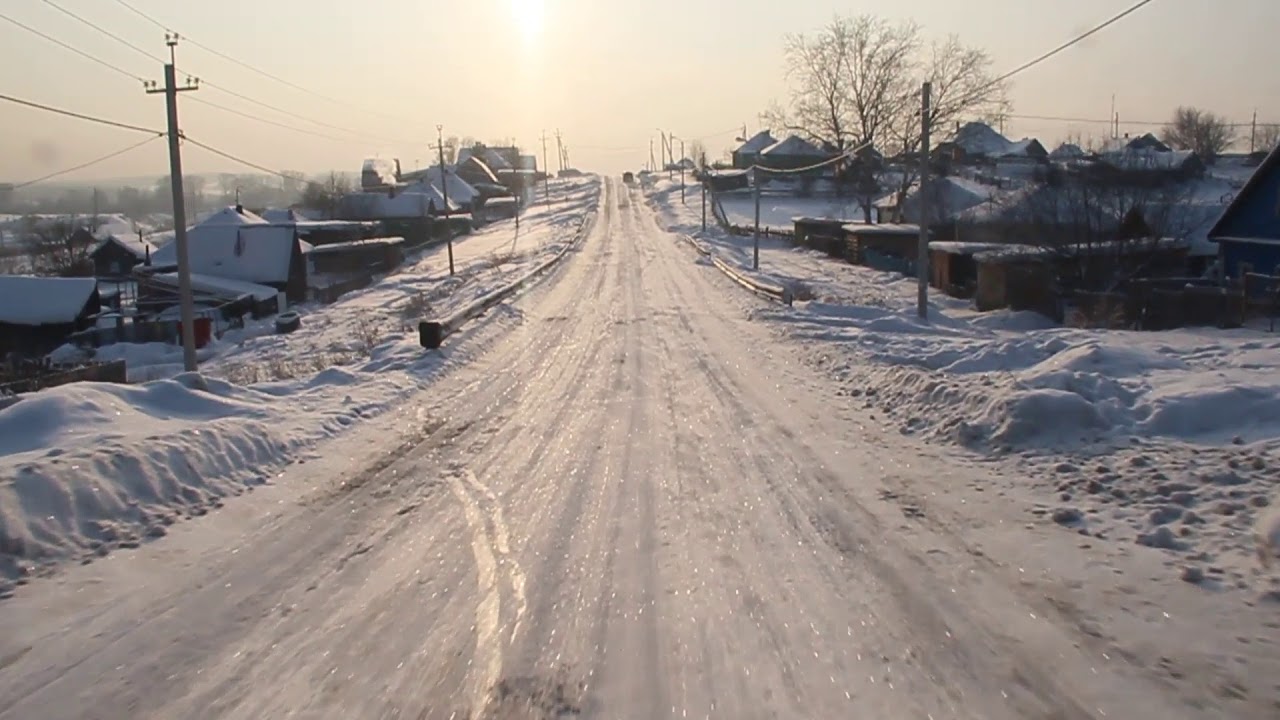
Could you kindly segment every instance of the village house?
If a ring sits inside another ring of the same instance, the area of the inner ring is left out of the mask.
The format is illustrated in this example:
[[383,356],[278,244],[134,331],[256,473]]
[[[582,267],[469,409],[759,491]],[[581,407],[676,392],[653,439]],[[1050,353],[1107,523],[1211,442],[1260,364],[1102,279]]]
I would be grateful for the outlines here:
[[742,139],[742,144],[731,153],[733,167],[737,169],[746,169],[760,162],[760,153],[765,149],[774,145],[778,142],[767,129],[758,132],[749,138]]
[[1280,196],[1280,145],[1270,152],[1229,205],[1221,217],[1208,233],[1209,239],[1220,246],[1223,274],[1229,278],[1243,278],[1248,272],[1275,276],[1280,274],[1280,214],[1277,210],[1277,200]]
[[[298,238],[296,227],[289,225],[274,225],[240,207],[223,208],[187,231],[189,266],[194,274],[270,287],[284,294],[292,303],[305,301],[307,294],[307,274],[304,254],[312,247]],[[153,274],[162,274],[177,267],[176,241],[152,252],[152,264],[148,271]]]
[[15,354],[26,358],[43,355],[63,344],[70,335],[93,326],[95,317],[102,309],[96,280],[92,278],[60,278],[11,275],[0,275],[0,355]]

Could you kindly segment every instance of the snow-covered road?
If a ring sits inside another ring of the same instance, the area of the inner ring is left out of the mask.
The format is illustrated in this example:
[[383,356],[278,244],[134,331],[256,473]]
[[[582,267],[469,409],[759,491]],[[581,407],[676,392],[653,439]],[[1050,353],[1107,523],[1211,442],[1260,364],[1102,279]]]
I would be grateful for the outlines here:
[[[411,424],[376,421],[334,443],[321,461],[293,467],[288,477],[158,541],[34,584],[0,607],[0,718],[559,718],[1042,718],[1219,716],[1221,698],[1197,690],[1192,704],[1128,659],[1109,655],[1068,603],[1045,598],[1053,578],[995,560],[951,531],[937,496],[973,480],[973,473],[834,402],[825,386],[744,312],[739,291],[660,226],[636,190],[608,181],[595,229],[543,285],[516,301],[504,334],[461,340],[487,344],[474,362],[445,373],[415,401]],[[363,450],[381,460],[344,477],[327,459]]]

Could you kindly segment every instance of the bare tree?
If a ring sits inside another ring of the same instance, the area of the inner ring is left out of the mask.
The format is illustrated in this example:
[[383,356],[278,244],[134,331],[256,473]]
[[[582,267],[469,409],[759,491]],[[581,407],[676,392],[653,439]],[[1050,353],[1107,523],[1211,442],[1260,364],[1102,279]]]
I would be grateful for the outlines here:
[[22,224],[21,236],[33,269],[38,273],[63,276],[81,276],[92,275],[92,263],[89,256],[96,244],[94,234],[99,224],[92,218],[79,222],[68,219],[51,220],[37,217],[27,217]]
[[702,168],[706,166],[707,150],[705,143],[700,140],[694,139],[687,143],[685,149],[685,157],[695,163],[697,167]]
[[1265,124],[1258,126],[1254,140],[1254,146],[1255,150],[1268,152],[1280,145],[1280,124]]
[[1113,291],[1131,279],[1147,274],[1160,246],[1185,240],[1203,219],[1192,201],[1190,186],[1183,184],[1149,185],[1098,182],[1092,178],[1072,177],[1059,184],[1036,186],[1014,196],[1004,208],[997,210],[997,220],[1011,233],[1006,239],[1035,247],[1042,255],[1051,259],[1060,271],[1055,279],[1063,291],[1078,289]]
[[1211,162],[1234,143],[1236,136],[1235,129],[1223,118],[1209,111],[1187,106],[1180,106],[1175,112],[1172,120],[1163,129],[1161,134],[1163,142],[1178,149],[1195,151],[1207,164]]
[[[796,132],[839,152],[869,142],[880,152],[906,159],[919,150],[921,138],[919,91],[925,80],[934,83],[930,120],[931,130],[941,139],[957,120],[968,117],[990,117],[1008,113],[1010,108],[1003,83],[994,82],[990,57],[982,50],[965,46],[955,36],[926,45],[921,38],[921,28],[913,22],[893,23],[872,15],[837,17],[814,35],[788,35],[784,49],[791,100],[786,108],[775,103],[762,115],[773,127]],[[885,190],[885,165],[864,160],[852,161],[840,177],[852,183],[868,218],[872,200]],[[892,183],[903,194],[915,180],[914,168],[900,168]]]
[[343,197],[353,192],[353,184],[347,176],[331,171],[328,176],[308,184],[302,195],[302,203],[305,207],[322,212],[326,218],[333,218],[339,207]]
[[[917,83],[912,84],[918,91],[895,118],[892,128],[893,136],[904,163],[898,176],[900,197],[904,197],[918,177],[918,164],[910,160],[921,152],[923,124],[917,104],[919,100],[918,90],[926,81],[931,83],[930,111],[927,119],[933,143],[950,139],[953,127],[964,118],[973,116],[986,117],[1008,113],[1012,108],[1003,82],[997,82],[992,73],[992,61],[986,51],[963,45],[955,35],[931,44]],[[905,204],[898,202],[899,215],[893,220],[901,222],[900,210]]]
[[456,136],[451,136],[443,140],[443,151],[445,163],[451,165],[456,162],[457,154],[460,147],[460,139]]

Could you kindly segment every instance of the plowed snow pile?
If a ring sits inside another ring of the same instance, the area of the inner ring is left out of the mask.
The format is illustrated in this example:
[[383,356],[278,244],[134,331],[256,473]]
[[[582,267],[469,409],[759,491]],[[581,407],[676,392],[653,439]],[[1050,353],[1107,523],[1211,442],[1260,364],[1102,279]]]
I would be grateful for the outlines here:
[[[960,445],[984,458],[1003,458],[992,484],[997,494],[1025,499],[1037,517],[1075,532],[1164,552],[1172,574],[1196,582],[1261,590],[1265,597],[1280,598],[1280,574],[1258,572],[1252,535],[1264,509],[1280,501],[1280,334],[1269,332],[1265,324],[1245,329],[1190,328],[1165,332],[1101,331],[1064,328],[1035,313],[1003,311],[977,314],[968,303],[930,289],[929,320],[918,320],[915,310],[916,279],[841,262],[775,237],[761,241],[759,275],[805,289],[810,300],[786,309],[754,303],[751,313],[776,325],[801,359],[839,380],[840,394],[904,435]],[[660,179],[648,193],[670,229],[694,236],[700,244],[749,272],[754,238],[701,229],[698,204],[681,205],[678,188]]]

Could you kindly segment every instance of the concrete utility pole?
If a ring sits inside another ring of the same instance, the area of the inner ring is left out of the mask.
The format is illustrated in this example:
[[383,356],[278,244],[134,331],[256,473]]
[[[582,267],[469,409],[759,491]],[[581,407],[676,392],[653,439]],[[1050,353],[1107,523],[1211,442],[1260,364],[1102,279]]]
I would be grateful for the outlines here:
[[546,206],[550,208],[549,187],[549,167],[547,157],[547,137],[545,129],[541,137],[543,155],[544,173],[544,197]]
[[175,244],[178,268],[180,311],[184,364],[185,371],[192,372],[198,369],[194,331],[194,306],[186,225],[179,124],[178,118],[177,93],[198,90],[198,79],[189,78],[184,86],[178,87],[176,76],[176,48],[179,38],[177,34],[166,33],[166,43],[170,51],[170,62],[164,66],[165,87],[158,87],[154,81],[148,82],[144,90],[149,94],[164,93],[167,107],[167,130],[169,146],[171,183],[175,236]]
[[1250,155],[1256,151],[1257,123],[1257,112],[1255,108],[1252,116],[1250,140]]
[[921,113],[922,131],[920,170],[920,199],[919,232],[917,262],[917,273],[918,289],[917,308],[918,316],[922,319],[927,319],[928,277],[929,273],[928,234],[928,194],[930,151],[931,109],[931,83],[924,82],[921,95],[922,107]]
[[441,192],[443,197],[445,218],[445,231],[447,246],[450,276],[455,275],[455,267],[452,240],[452,228],[449,222],[450,214],[446,168],[443,150],[442,125],[437,123],[439,160],[441,176]]
[[649,143],[649,166],[650,172],[656,172],[656,163],[654,153],[654,142],[651,136]]

